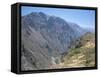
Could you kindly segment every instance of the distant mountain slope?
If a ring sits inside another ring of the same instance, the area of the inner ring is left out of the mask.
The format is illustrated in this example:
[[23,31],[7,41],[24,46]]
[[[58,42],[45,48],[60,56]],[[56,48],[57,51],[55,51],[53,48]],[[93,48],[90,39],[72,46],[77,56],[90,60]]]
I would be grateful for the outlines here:
[[33,12],[25,16],[23,16],[21,21],[22,27],[22,40],[21,38],[22,42],[22,70],[30,70],[45,69],[49,68],[49,66],[56,62],[51,61],[55,59],[55,58],[59,59],[62,57],[60,57],[62,53],[68,52],[68,51],[71,47],[75,40],[82,36],[84,34],[84,30],[76,24],[71,24],[68,22],[59,17],[51,16],[45,14],[41,12],[37,13],[39,12]]

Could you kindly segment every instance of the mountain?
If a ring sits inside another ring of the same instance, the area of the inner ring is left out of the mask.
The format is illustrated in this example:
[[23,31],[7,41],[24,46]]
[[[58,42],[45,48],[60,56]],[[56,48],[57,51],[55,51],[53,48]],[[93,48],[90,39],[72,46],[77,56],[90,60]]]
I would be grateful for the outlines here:
[[88,32],[95,33],[95,28],[84,28],[84,30],[86,30]]
[[77,24],[68,22],[61,18],[60,17],[52,16],[47,15],[41,12],[33,12],[29,14],[21,17],[22,33],[22,58],[21,56],[22,62],[22,70],[33,70],[46,69],[50,69],[50,66],[59,62],[60,62],[61,56],[64,53],[68,53],[69,50],[76,40],[82,36],[85,33],[83,29],[78,25]]

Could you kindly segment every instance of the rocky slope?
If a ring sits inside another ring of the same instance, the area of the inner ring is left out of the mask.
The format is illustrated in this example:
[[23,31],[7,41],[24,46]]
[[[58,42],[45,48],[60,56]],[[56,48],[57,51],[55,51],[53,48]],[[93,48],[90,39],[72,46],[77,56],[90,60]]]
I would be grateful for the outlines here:
[[22,70],[35,70],[48,69],[52,68],[50,66],[57,63],[61,62],[62,54],[64,53],[68,53],[69,50],[74,43],[76,39],[77,39],[83,35],[84,34],[84,30],[76,24],[72,23],[70,23],[66,21],[59,17],[51,16],[45,14],[41,12],[33,12],[25,16],[23,16],[21,21],[22,27],[22,49],[21,64]]
[[65,60],[61,63],[62,64],[57,66],[61,67],[66,67],[64,68],[68,67],[66,68],[75,67],[94,67],[95,65],[95,34],[91,33],[87,33],[84,35],[79,39],[78,39],[74,45],[75,47],[70,49],[69,53],[65,55],[62,59]]

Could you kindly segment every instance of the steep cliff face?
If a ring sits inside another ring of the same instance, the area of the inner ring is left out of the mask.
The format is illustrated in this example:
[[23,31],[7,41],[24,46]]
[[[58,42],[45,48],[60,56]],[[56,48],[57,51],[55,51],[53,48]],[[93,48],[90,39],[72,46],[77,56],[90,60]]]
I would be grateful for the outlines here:
[[57,63],[56,61],[55,63],[55,59],[57,59],[57,60],[61,58],[61,54],[66,53],[67,53],[69,49],[70,49],[72,44],[73,44],[75,40],[79,38],[80,36],[84,34],[84,30],[76,24],[67,22],[61,18],[53,16],[50,16],[45,14],[41,12],[37,13],[39,12],[33,12],[28,15],[22,17],[22,23],[21,21],[22,27],[22,56],[21,60],[22,58],[22,70],[34,70],[45,69],[49,69],[52,64]]

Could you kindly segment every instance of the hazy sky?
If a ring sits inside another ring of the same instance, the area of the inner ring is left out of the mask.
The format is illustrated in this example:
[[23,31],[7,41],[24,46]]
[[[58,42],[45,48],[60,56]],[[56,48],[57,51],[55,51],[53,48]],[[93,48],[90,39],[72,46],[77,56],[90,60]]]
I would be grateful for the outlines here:
[[21,13],[22,16],[26,15],[32,12],[42,12],[48,15],[51,15],[56,16],[62,18],[66,21],[67,21],[71,22],[76,23],[82,27],[87,28],[94,28],[95,26],[95,10],[88,10],[74,9],[66,9],[52,8],[40,7],[36,7],[22,6],[21,9],[22,10]]

